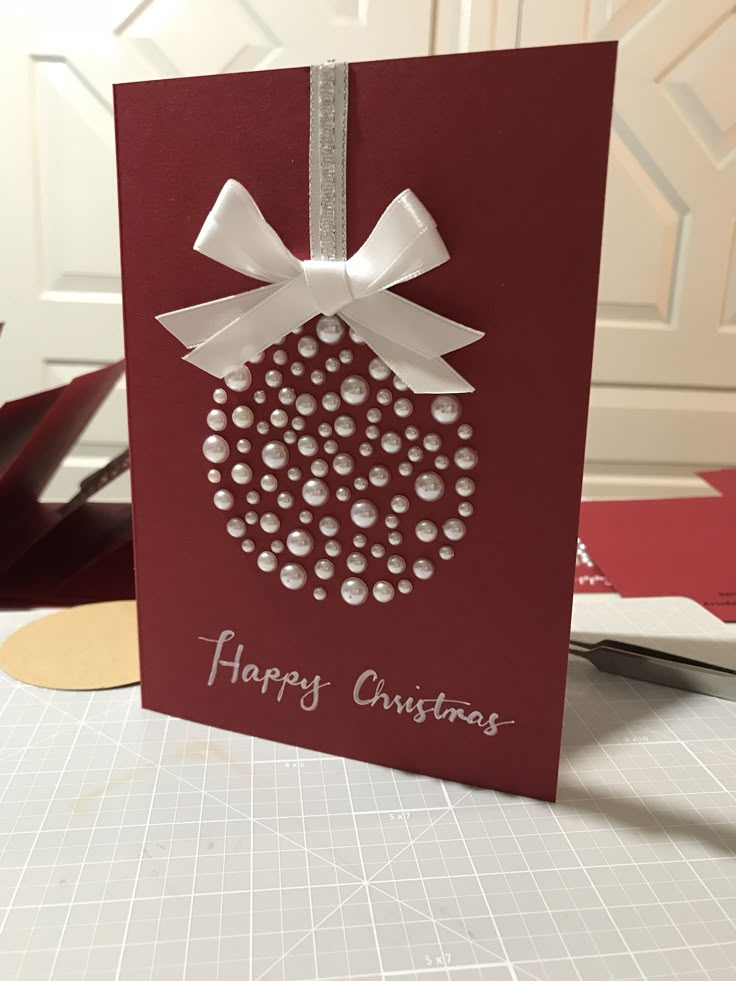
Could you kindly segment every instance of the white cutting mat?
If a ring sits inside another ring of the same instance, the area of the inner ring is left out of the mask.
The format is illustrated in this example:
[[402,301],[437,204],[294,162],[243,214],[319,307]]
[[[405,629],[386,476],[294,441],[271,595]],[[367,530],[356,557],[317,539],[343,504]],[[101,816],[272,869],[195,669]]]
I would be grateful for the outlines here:
[[[571,660],[559,802],[549,805],[302,751],[141,711],[138,688],[89,694],[52,692],[25,687],[0,676],[0,924],[1,981],[201,981],[439,979],[474,981],[734,981],[736,972],[736,704],[602,675],[584,660]],[[8,633],[18,617],[0,616],[0,632]]]

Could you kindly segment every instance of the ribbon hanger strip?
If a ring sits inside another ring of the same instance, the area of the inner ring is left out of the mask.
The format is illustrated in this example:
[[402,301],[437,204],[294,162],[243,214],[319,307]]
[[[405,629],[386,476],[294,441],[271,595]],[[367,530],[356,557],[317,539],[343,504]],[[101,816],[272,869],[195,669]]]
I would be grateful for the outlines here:
[[263,216],[250,194],[235,179],[226,181],[193,246],[196,251],[244,275],[271,284],[231,296],[159,315],[156,319],[191,351],[184,359],[218,378],[252,359],[315,316],[338,314],[414,393],[446,394],[474,391],[473,386],[445,361],[442,356],[479,340],[483,334],[391,293],[390,288],[430,271],[450,258],[432,217],[411,190],[404,190],[389,204],[360,250],[346,260],[345,207],[345,157],[347,122],[347,65],[325,64],[310,70],[310,260],[297,260]]

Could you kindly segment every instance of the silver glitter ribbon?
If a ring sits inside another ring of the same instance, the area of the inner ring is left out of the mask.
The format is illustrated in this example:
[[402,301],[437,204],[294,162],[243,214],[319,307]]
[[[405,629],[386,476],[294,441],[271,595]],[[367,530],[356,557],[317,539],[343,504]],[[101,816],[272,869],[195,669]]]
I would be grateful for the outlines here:
[[331,61],[311,68],[310,79],[309,207],[311,259],[316,260],[343,261],[347,258],[346,243],[346,162],[348,95],[348,64]]

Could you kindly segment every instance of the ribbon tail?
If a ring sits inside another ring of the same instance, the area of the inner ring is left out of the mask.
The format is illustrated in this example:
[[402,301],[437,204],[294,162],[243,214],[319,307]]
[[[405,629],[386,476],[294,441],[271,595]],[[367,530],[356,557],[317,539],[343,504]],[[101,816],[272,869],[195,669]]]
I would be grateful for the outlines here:
[[184,359],[212,375],[221,378],[228,372],[257,356],[272,344],[277,343],[290,332],[320,312],[303,278],[295,278],[282,285],[266,287],[247,295],[260,294],[260,300],[243,313],[237,316],[202,343],[196,346]]
[[435,359],[482,339],[483,333],[451,320],[391,292],[385,291],[360,298],[345,306],[340,312],[376,335],[393,342],[400,336],[400,346],[426,359]]
[[185,346],[191,348],[202,343],[241,316],[280,287],[271,285],[242,293],[157,315],[156,320]]
[[381,336],[372,330],[363,326],[341,311],[340,315],[387,365],[415,394],[452,394],[474,392],[474,387],[442,358],[422,358],[396,342]]

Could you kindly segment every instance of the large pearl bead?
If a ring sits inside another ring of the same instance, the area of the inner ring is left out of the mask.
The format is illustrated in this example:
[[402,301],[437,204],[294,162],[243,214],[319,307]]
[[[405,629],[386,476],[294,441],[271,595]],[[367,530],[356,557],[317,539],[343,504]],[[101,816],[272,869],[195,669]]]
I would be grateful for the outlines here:
[[313,539],[311,534],[305,529],[295,529],[288,534],[286,541],[287,548],[293,555],[301,557],[308,555],[313,550]]
[[320,519],[319,528],[323,535],[327,537],[333,537],[339,532],[339,522],[334,516],[325,516]]
[[339,415],[334,422],[334,429],[336,434],[343,437],[348,437],[354,434],[356,427],[354,420],[349,415]]
[[252,426],[254,419],[253,411],[247,406],[237,406],[232,413],[232,420],[235,426],[242,429]]
[[301,565],[294,563],[288,563],[282,567],[280,574],[280,578],[283,585],[290,590],[296,590],[302,588],[305,584],[307,580],[307,573]]
[[266,572],[272,572],[277,568],[278,560],[276,556],[271,551],[262,551],[257,558],[257,565],[260,570]]
[[414,561],[413,566],[414,575],[419,579],[426,580],[432,577],[434,570],[434,565],[431,560],[424,558],[419,558]]
[[438,533],[436,525],[430,521],[425,519],[418,522],[415,529],[416,536],[421,541],[427,543],[435,540]]
[[421,474],[416,478],[414,487],[417,495],[422,501],[431,502],[438,500],[444,492],[444,482],[440,476],[433,472],[426,472]]
[[388,432],[384,433],[381,439],[381,446],[385,452],[393,454],[397,453],[401,450],[402,442],[401,437],[395,432]]
[[221,431],[225,429],[227,424],[227,418],[224,412],[219,409],[212,409],[207,416],[207,421],[208,427],[214,431]]
[[228,444],[223,437],[213,435],[207,437],[203,443],[202,451],[205,458],[212,463],[222,463],[229,457],[229,448]]
[[272,469],[276,470],[281,469],[287,466],[289,458],[289,453],[287,447],[282,443],[278,441],[270,441],[263,446],[262,453],[262,458],[265,465]]
[[446,538],[451,541],[459,541],[464,537],[466,529],[464,523],[459,519],[453,518],[445,521],[443,528],[443,532]]
[[357,375],[350,375],[343,380],[340,391],[344,401],[350,405],[357,405],[361,404],[367,399],[369,392],[369,387],[367,382],[361,377]]
[[222,489],[215,492],[213,500],[216,507],[221,510],[230,510],[234,504],[234,499],[233,494],[228,490]]
[[239,463],[232,466],[231,474],[233,481],[239,484],[247,484],[251,481],[253,476],[251,467],[245,463]]
[[312,415],[315,411],[317,407],[316,399],[311,395],[307,393],[303,393],[297,397],[295,404],[297,410],[301,415],[306,416]]
[[329,497],[329,492],[327,486],[321,479],[315,478],[311,478],[305,482],[302,488],[302,496],[305,502],[312,506],[319,506],[325,504]]
[[322,316],[318,321],[316,327],[316,332],[319,339],[324,343],[333,345],[339,343],[344,334],[344,326],[341,320],[335,316]]
[[450,424],[454,423],[459,419],[461,412],[461,405],[458,399],[453,395],[438,395],[433,400],[431,406],[431,414],[433,419],[437,422],[443,424]]
[[334,574],[334,564],[328,559],[320,559],[315,564],[315,573],[318,578],[322,580],[326,580],[332,578]]
[[280,519],[274,512],[265,512],[260,519],[260,526],[267,534],[273,534],[279,530],[280,524]]
[[385,603],[390,601],[394,598],[395,592],[393,585],[385,580],[378,580],[373,587],[373,596],[378,602]]
[[357,606],[363,604],[366,600],[368,596],[368,588],[362,580],[351,577],[341,583],[341,595],[343,599],[348,605]]
[[478,459],[477,451],[473,448],[468,446],[462,446],[456,450],[454,457],[454,461],[457,467],[462,470],[471,470],[477,465]]
[[224,381],[228,388],[233,391],[240,392],[247,390],[251,384],[252,378],[250,369],[245,364],[225,375]]
[[353,503],[350,510],[351,519],[355,525],[361,528],[368,528],[374,525],[378,518],[378,510],[376,506],[373,502],[362,499]]

